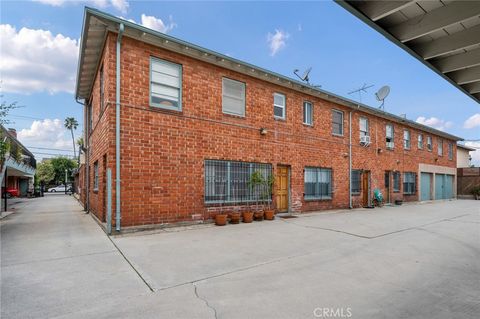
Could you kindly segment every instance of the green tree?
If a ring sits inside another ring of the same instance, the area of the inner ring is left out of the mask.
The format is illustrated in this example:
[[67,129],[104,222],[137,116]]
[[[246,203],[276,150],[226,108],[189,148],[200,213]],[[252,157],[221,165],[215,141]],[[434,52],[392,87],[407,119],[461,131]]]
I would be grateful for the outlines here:
[[65,181],[65,171],[67,168],[68,178],[69,181],[73,181],[72,170],[77,167],[76,166],[76,162],[73,160],[66,157],[59,156],[61,157],[56,157],[49,160],[53,167],[55,174],[54,180],[57,184],[66,182]]
[[36,174],[38,178],[38,181],[43,182],[48,185],[49,184],[55,179],[55,171],[54,167],[51,162],[51,161],[47,160],[49,161],[44,161],[38,164],[36,170]]
[[69,131],[70,129],[72,139],[74,154],[74,158],[76,158],[76,151],[74,135],[73,131],[77,129],[78,128],[78,124],[77,120],[73,117],[67,117],[65,120],[64,125]]

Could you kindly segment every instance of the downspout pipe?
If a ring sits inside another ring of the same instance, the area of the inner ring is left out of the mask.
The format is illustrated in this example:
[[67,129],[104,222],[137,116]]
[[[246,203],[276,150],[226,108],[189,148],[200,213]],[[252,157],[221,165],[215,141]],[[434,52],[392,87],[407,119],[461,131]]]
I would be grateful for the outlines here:
[[124,24],[120,22],[116,45],[116,130],[115,128],[116,146],[116,186],[115,190],[116,196],[116,231],[121,231],[121,220],[120,197],[121,190],[120,167],[120,97],[121,73],[120,75],[121,67],[121,43],[124,30]]
[[349,208],[351,209],[353,208],[352,201],[352,111],[350,111],[349,114]]
[[91,111],[84,101],[84,102],[79,101],[76,97],[75,101],[79,104],[83,106],[84,110],[84,120],[85,118],[84,127],[85,130],[84,135],[85,138],[84,143],[84,148],[86,167],[85,165],[86,172],[84,182],[85,195],[85,199],[84,210],[88,215],[89,211],[89,196],[90,192],[89,185],[89,172],[90,174],[89,167],[89,137],[90,127],[89,119],[88,115]]

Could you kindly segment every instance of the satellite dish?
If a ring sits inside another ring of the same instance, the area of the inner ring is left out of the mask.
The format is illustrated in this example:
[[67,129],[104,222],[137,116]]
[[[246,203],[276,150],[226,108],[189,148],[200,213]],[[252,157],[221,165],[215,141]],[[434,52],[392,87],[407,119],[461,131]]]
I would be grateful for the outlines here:
[[382,86],[375,95],[378,101],[381,101],[383,106],[384,99],[388,96],[388,95],[390,92],[390,87],[388,86]]
[[378,101],[381,101],[382,103],[379,108],[384,110],[384,107],[385,99],[388,95],[390,92],[390,87],[388,86],[384,86],[380,88],[375,95]]
[[294,70],[294,74],[300,79],[305,82],[309,83],[309,73],[311,72],[312,68],[313,67],[310,67],[306,69],[302,76],[301,76],[298,74],[299,70],[297,69]]
[[302,77],[302,80],[306,82],[309,82],[309,73],[311,72],[312,68],[313,67],[308,67],[310,68],[307,68]]

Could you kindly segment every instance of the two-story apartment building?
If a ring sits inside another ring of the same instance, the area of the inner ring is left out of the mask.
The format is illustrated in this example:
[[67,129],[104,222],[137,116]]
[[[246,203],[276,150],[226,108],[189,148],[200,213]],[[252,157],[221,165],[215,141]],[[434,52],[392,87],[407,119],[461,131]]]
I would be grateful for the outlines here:
[[86,8],[79,62],[76,97],[85,104],[86,165],[82,172],[85,182],[82,201],[100,220],[105,221],[107,204],[106,171],[111,168],[113,181],[113,222],[125,226],[207,220],[222,209],[246,209],[265,194],[249,186],[249,177],[257,170],[266,177],[271,174],[275,177],[273,200],[278,212],[302,212],[371,205],[374,189],[382,192],[386,202],[426,200],[455,197],[456,143],[460,138],[348,99],[258,67],[194,45],[93,9]]

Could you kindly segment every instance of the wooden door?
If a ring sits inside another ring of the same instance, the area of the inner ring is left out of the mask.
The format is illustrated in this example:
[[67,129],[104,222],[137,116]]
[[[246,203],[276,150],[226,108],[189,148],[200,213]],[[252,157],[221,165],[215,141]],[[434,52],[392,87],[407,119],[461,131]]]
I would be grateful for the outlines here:
[[289,196],[288,191],[289,185],[289,178],[288,174],[289,168],[286,166],[277,166],[276,185],[276,205],[278,212],[284,212],[288,211],[288,200]]
[[370,196],[369,177],[369,173],[368,171],[364,171],[362,175],[362,188],[363,192],[362,205],[365,207],[370,206]]

